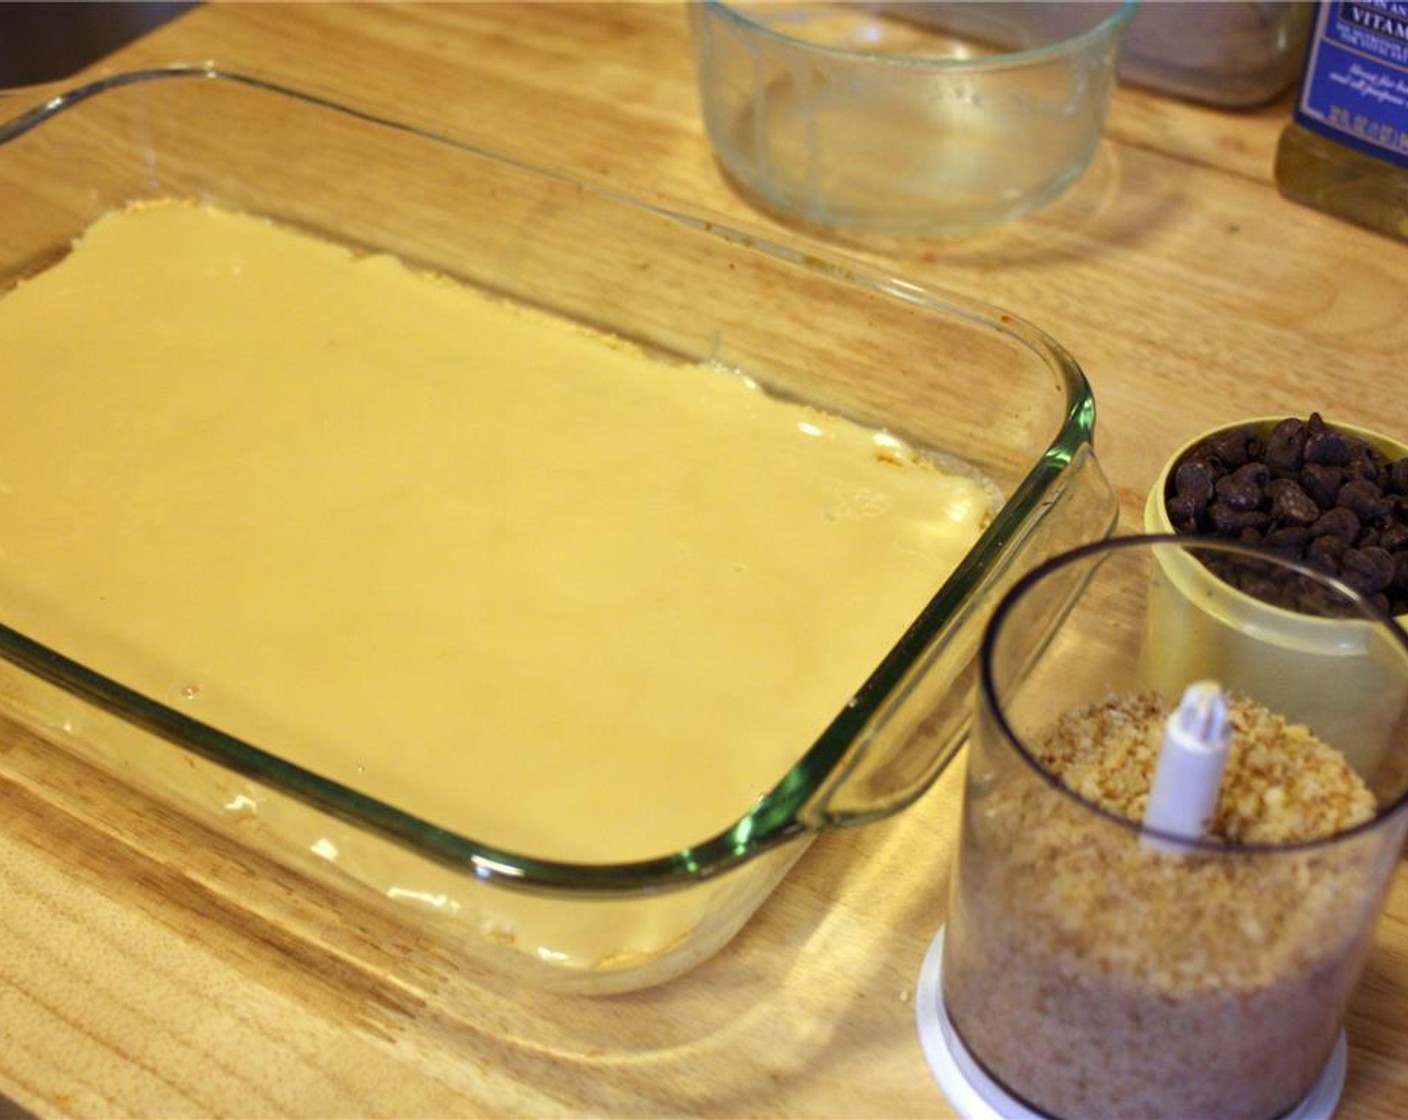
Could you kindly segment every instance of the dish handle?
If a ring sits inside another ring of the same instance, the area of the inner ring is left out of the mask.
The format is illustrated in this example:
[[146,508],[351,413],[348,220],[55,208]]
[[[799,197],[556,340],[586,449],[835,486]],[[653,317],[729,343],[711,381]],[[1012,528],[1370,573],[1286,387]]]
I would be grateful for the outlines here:
[[[1118,520],[1118,499],[1087,442],[1065,457],[1050,456],[1023,484],[1023,489],[1037,496],[998,549],[999,561],[978,576],[977,588],[925,643],[921,653],[853,738],[845,755],[797,812],[798,823],[808,829],[847,827],[878,820],[908,807],[933,784],[962,746],[970,727],[978,678],[978,652],[987,620],[999,600],[1023,572],[1072,547],[1111,535]],[[1020,508],[1020,491],[1012,503]]]

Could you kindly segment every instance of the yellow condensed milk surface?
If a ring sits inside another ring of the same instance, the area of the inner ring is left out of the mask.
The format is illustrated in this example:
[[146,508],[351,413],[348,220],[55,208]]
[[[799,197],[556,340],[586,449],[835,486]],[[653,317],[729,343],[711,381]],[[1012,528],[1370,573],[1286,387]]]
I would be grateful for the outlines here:
[[667,363],[602,334],[245,215],[168,202],[105,215],[61,263],[0,296],[0,620],[153,697],[300,765],[491,846],[541,857],[588,862],[650,858],[701,841],[733,823],[801,757],[975,541],[993,506],[985,484],[934,468],[885,435],[768,396],[733,372]]

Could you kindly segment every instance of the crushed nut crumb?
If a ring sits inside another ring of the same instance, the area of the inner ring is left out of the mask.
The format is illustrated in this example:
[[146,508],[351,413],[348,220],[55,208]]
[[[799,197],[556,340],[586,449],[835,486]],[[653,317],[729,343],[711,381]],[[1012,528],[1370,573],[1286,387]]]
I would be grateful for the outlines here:
[[[1374,816],[1375,799],[1340,754],[1307,731],[1242,696],[1230,703],[1231,744],[1211,833],[1232,847],[1173,855],[1141,845],[1138,831],[1101,817],[998,752],[981,727],[970,750],[965,831],[945,952],[944,995],[951,1017],[974,1056],[1015,1093],[1054,1115],[1184,1120],[1192,1115],[1257,1120],[1287,1112],[1313,1085],[1334,1043],[1389,871],[1373,836],[1347,837],[1332,845],[1244,851],[1239,844],[1279,845],[1335,835]],[[1068,789],[1135,823],[1143,816],[1166,719],[1177,701],[1147,693],[1120,696],[1064,715],[1031,751]]]
[[[1373,796],[1339,753],[1319,740],[1304,725],[1294,724],[1244,696],[1229,696],[1230,743],[1217,808],[1209,827],[1210,836],[1242,844],[1285,843],[1333,835],[1373,817],[1375,806]],[[1143,818],[1161,746],[1163,727],[1176,704],[1154,692],[1110,697],[1102,703],[1065,713],[1048,736],[1031,747],[1038,761],[1076,793],[1136,823]]]

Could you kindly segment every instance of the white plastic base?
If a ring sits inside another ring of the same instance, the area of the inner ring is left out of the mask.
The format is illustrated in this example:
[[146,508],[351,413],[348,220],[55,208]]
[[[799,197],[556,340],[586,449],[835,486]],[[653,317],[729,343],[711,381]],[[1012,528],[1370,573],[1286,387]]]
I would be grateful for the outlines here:
[[[978,1065],[959,1038],[946,1011],[941,985],[944,931],[941,927],[933,940],[922,965],[915,1002],[920,1043],[933,1076],[962,1120],[1051,1120],[1045,1114],[1039,1113],[1010,1095]],[[1334,1114],[1343,1088],[1347,1066],[1347,1045],[1343,1030],[1318,1081],[1300,1103],[1280,1120],[1329,1120]]]

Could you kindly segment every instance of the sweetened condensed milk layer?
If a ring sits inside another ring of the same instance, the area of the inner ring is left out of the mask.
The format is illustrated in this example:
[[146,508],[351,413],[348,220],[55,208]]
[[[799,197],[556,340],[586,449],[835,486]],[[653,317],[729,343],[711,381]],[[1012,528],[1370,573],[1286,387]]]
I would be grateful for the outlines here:
[[983,480],[936,467],[890,436],[767,394],[738,373],[667,361],[611,336],[250,216],[174,201],[110,213],[95,223],[61,262],[0,296],[0,619],[17,630],[154,698],[308,769],[495,848],[568,862],[624,861],[658,856],[704,840],[735,822],[797,762],[973,545],[995,505]]

